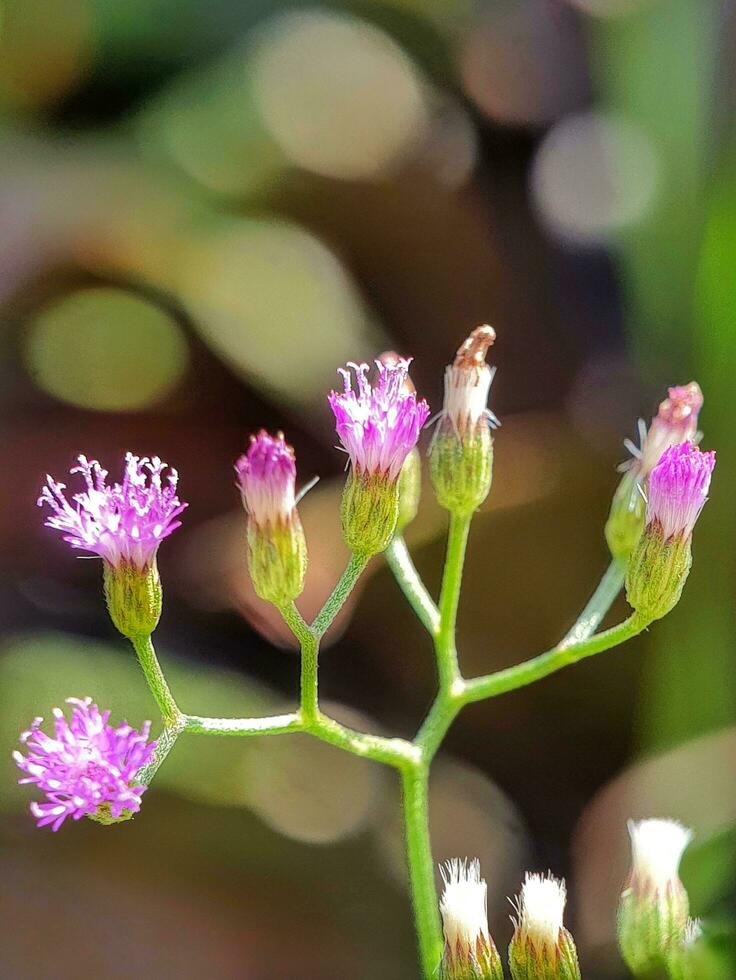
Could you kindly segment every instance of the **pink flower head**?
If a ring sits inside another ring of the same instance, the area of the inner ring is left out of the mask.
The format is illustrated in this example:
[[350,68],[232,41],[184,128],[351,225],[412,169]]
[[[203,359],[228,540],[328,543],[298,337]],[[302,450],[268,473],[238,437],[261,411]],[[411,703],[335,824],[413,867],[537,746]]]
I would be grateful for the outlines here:
[[385,363],[376,360],[378,376],[374,386],[367,379],[369,365],[349,363],[346,367],[354,372],[357,391],[353,390],[350,370],[338,369],[344,379],[343,393],[331,392],[329,402],[335,416],[337,433],[349,455],[355,474],[370,476],[378,475],[393,481],[397,479],[407,456],[416,445],[420,431],[429,414],[429,408],[425,400],[417,401],[416,393],[407,384],[410,359],[398,358],[393,362]]
[[702,452],[689,441],[666,449],[649,476],[647,515],[647,526],[656,523],[660,527],[666,541],[675,536],[690,537],[698,517],[706,501],[715,462],[715,451]]
[[294,449],[285,442],[283,433],[278,433],[274,438],[262,429],[257,436],[252,436],[248,451],[238,459],[235,465],[240,490],[246,510],[256,524],[261,527],[289,522],[295,507],[295,491],[296,469]]
[[38,500],[38,506],[48,505],[53,512],[45,522],[47,526],[66,532],[63,539],[75,548],[96,553],[114,567],[127,562],[142,572],[149,567],[162,540],[180,526],[181,522],[176,519],[188,505],[179,501],[176,492],[178,477],[176,470],[171,469],[164,484],[161,477],[167,465],[158,458],[139,457],[126,453],[123,484],[106,485],[107,473],[96,460],[88,460],[83,454],[78,457],[79,465],[71,469],[70,473],[81,473],[86,483],[86,491],[73,495],[74,506],[68,502],[63,492],[66,487],[49,476]]
[[668,397],[660,403],[657,414],[652,420],[651,424],[642,441],[642,448],[638,452],[638,467],[643,477],[648,475],[668,447],[689,441],[698,442],[698,417],[703,405],[703,396],[699,385],[694,381],[686,385],[668,388]]
[[151,760],[156,742],[147,743],[151,722],[146,722],[139,733],[124,722],[115,728],[108,724],[110,711],[101,712],[89,697],[84,699],[69,698],[66,702],[73,706],[71,720],[67,721],[61,709],[54,708],[54,737],[49,736],[40,729],[43,718],[36,718],[29,730],[22,733],[20,740],[28,749],[27,757],[18,751],[12,753],[16,764],[27,775],[18,782],[34,784],[45,793],[47,802],[32,802],[30,808],[39,828],[51,824],[53,832],[57,830],[68,816],[76,820],[96,814],[102,805],[110,809],[106,816],[116,819],[128,812],[138,812],[145,785],[135,785],[136,773]]

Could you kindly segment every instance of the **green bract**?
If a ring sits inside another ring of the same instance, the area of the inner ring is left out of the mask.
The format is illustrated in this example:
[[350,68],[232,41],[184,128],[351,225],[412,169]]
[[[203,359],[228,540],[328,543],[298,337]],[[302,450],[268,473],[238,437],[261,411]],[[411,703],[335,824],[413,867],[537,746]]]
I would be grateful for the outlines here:
[[356,555],[371,556],[385,551],[394,534],[399,514],[399,481],[378,476],[350,473],[344,488],[341,507],[343,535],[348,548]]
[[666,540],[658,522],[653,522],[645,529],[630,559],[626,577],[626,589],[628,602],[641,618],[649,622],[662,618],[672,610],[679,600],[691,566],[691,539],[682,535]]
[[105,595],[109,614],[114,624],[121,634],[130,639],[137,637],[148,636],[155,630],[161,614],[162,604],[162,589],[155,558],[143,572],[130,562],[121,561],[114,566],[105,560],[103,578]]
[[484,502],[491,488],[493,456],[493,442],[490,426],[486,420],[482,419],[462,436],[454,431],[452,422],[446,417],[439,422],[429,453],[430,474],[437,499],[441,506],[453,513],[462,514],[471,514]]
[[305,538],[298,516],[295,511],[287,521],[261,526],[249,519],[247,532],[249,569],[254,588],[259,597],[278,606],[282,606],[291,602],[302,592],[307,565],[307,551]]

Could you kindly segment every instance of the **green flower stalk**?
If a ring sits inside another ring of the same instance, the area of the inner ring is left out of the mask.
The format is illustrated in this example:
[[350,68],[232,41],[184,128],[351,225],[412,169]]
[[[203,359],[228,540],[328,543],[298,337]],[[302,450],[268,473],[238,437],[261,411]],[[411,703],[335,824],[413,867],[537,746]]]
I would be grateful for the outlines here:
[[354,373],[357,391],[353,391],[350,370],[341,369],[345,390],[341,393],[332,392],[329,399],[336,421],[336,430],[350,458],[351,468],[343,496],[341,512],[344,540],[354,554],[365,559],[386,549],[396,530],[400,509],[400,474],[407,457],[415,447],[421,430],[429,414],[426,401],[418,401],[412,385],[407,384],[410,359],[376,360],[378,376],[374,386],[367,380],[368,364],[348,364]]
[[565,884],[551,875],[527,874],[521,892],[516,901],[515,931],[509,949],[509,964],[513,980],[581,980],[576,948],[572,937],[563,924],[563,917],[566,900]]
[[612,556],[625,565],[639,540],[646,522],[646,503],[644,494],[647,478],[667,448],[686,442],[695,442],[698,438],[698,416],[703,404],[702,392],[696,381],[686,385],[669,388],[667,398],[661,402],[648,430],[640,419],[640,449],[627,439],[625,444],[632,454],[632,460],[626,465],[626,470],[614,495],[609,516],[605,528],[605,534]]
[[475,329],[459,349],[452,365],[448,366],[445,373],[445,393],[443,409],[436,428],[429,454],[430,474],[438,501],[444,508],[457,515],[471,515],[488,496],[492,480],[493,446],[491,427],[498,422],[487,407],[488,395],[495,371],[486,364],[486,355],[496,336],[492,327],[484,325]]
[[689,908],[688,896],[679,878],[679,867],[682,856],[692,838],[692,832],[675,821],[655,819],[629,823],[632,852],[632,867],[628,883],[621,896],[618,915],[618,940],[622,957],[635,976],[647,976],[655,971],[664,969],[670,957],[683,941],[688,922]]
[[487,886],[480,874],[480,866],[477,858],[471,861],[454,859],[447,862],[441,869],[444,889],[440,905],[445,943],[439,971],[439,980],[503,980],[503,967],[496,947],[489,933],[487,919]]
[[696,521],[706,501],[715,462],[715,453],[701,451],[689,442],[666,449],[650,476],[645,529],[630,559],[626,579],[627,598],[633,609],[648,623],[667,615],[679,600],[691,566],[691,538]]
[[307,564],[306,542],[296,507],[295,498],[296,465],[293,448],[286,444],[282,432],[274,438],[262,431],[252,439],[248,452],[239,458],[235,467],[243,501],[248,517],[247,533],[249,570],[256,593],[263,599],[281,607],[287,606],[302,592]]

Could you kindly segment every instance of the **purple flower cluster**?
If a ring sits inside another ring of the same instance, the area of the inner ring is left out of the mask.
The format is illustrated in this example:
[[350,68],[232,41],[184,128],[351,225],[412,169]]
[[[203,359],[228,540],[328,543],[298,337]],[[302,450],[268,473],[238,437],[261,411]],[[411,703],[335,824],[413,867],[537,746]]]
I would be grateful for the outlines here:
[[39,506],[48,505],[53,512],[45,522],[47,526],[65,532],[64,539],[75,548],[96,553],[111,565],[117,566],[125,561],[143,572],[149,567],[162,540],[180,526],[181,522],[176,519],[188,505],[179,501],[176,491],[178,479],[177,470],[171,469],[164,483],[162,476],[167,464],[157,458],[141,458],[128,453],[125,459],[125,470],[122,484],[106,485],[107,473],[96,460],[89,460],[83,455],[78,456],[79,464],[69,472],[82,474],[86,484],[86,491],[73,495],[71,505],[64,495],[65,485],[48,476],[38,501]]
[[357,475],[384,477],[392,481],[397,479],[407,456],[416,445],[420,431],[429,416],[429,408],[425,400],[418,401],[415,393],[407,384],[410,359],[398,358],[395,363],[376,362],[378,376],[374,386],[367,379],[369,365],[349,363],[346,367],[354,372],[357,391],[353,390],[350,370],[339,369],[344,379],[343,393],[331,392],[329,402],[335,416],[337,433],[349,455],[353,470]]
[[647,525],[658,524],[666,540],[678,536],[689,538],[699,515],[706,501],[716,459],[714,451],[702,452],[689,441],[667,448],[649,476],[647,515]]
[[282,432],[273,437],[262,429],[257,436],[252,437],[248,451],[238,459],[235,465],[240,490],[246,510],[257,526],[264,527],[269,524],[284,523],[290,520],[295,507],[295,491],[296,469],[294,450],[285,441]]
[[95,815],[100,807],[110,808],[105,815],[114,819],[139,810],[145,786],[134,784],[137,772],[151,760],[156,743],[147,741],[151,722],[146,722],[139,733],[125,722],[114,728],[108,722],[110,711],[101,712],[89,697],[84,699],[68,698],[67,702],[73,706],[71,720],[67,721],[61,709],[54,708],[54,738],[39,729],[43,718],[36,718],[29,730],[22,733],[20,741],[29,749],[27,757],[17,750],[14,754],[15,763],[27,775],[18,782],[36,784],[46,795],[47,803],[31,802],[31,811],[39,827],[50,825],[56,832],[68,816],[74,819]]

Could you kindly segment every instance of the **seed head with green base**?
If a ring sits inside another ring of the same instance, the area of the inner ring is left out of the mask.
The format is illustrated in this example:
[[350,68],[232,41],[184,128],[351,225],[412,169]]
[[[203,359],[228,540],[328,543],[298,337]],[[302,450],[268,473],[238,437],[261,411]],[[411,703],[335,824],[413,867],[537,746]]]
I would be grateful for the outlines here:
[[527,874],[520,894],[515,903],[517,917],[514,921],[515,929],[509,949],[509,964],[513,980],[580,980],[581,976],[575,944],[571,935],[562,923],[566,899],[566,890],[564,882],[549,875]]
[[632,867],[627,885],[621,896],[618,915],[618,939],[622,957],[635,976],[646,976],[664,968],[685,938],[689,912],[688,896],[679,877],[679,867],[683,853],[692,839],[692,832],[674,820],[648,819],[629,823],[632,854]]
[[490,491],[493,459],[492,426],[498,424],[494,415],[488,410],[487,401],[495,369],[488,366],[485,359],[488,350],[495,340],[495,331],[487,324],[475,329],[459,349],[453,363],[446,368],[444,406],[439,418],[429,454],[430,474],[438,501],[444,508],[458,515],[472,514],[483,502]]
[[444,889],[440,905],[445,943],[439,971],[439,980],[503,980],[503,969],[498,951],[489,933],[487,917],[487,889],[485,880],[480,876],[480,865],[477,859],[471,861],[454,859],[441,866]]

